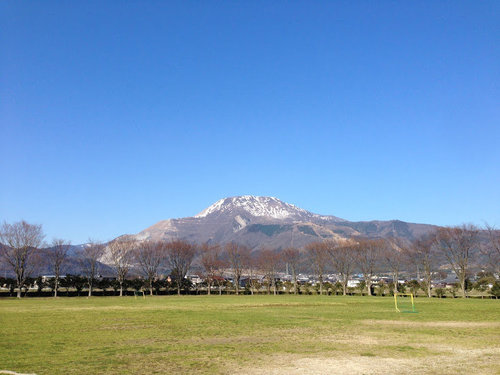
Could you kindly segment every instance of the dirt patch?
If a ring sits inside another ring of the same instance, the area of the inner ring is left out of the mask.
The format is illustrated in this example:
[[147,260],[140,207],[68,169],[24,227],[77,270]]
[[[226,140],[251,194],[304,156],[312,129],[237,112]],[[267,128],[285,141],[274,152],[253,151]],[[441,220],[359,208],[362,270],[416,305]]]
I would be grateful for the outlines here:
[[267,307],[302,307],[300,308],[307,307],[316,307],[333,306],[337,305],[338,306],[344,306],[348,304],[344,303],[333,302],[323,303],[305,303],[294,302],[290,303],[271,303],[249,304],[243,304],[236,307],[232,307],[232,309],[258,308]]
[[113,331],[118,330],[136,330],[141,329],[139,330],[145,329],[158,328],[156,327],[158,326],[149,324],[150,325],[142,324],[134,324],[132,323],[128,324],[115,324],[101,327],[102,330],[109,330]]
[[442,328],[500,328],[500,322],[473,322],[453,321],[431,322],[400,321],[398,320],[362,320],[360,323],[370,325],[391,325],[396,326],[419,327]]
[[344,375],[373,374],[383,374],[392,373],[405,374],[404,369],[408,369],[411,364],[411,360],[399,359],[388,359],[358,356],[359,357],[339,358],[304,358],[296,360],[291,363],[279,367],[244,370],[237,373],[247,375],[262,375],[266,374],[273,375],[284,374],[299,375],[328,374]]
[[328,342],[342,344],[346,344],[367,345],[369,346],[374,345],[378,345],[389,344],[393,343],[393,340],[385,339],[380,339],[372,336],[356,335],[337,334],[332,336],[325,336],[319,337],[319,341],[320,340],[324,342]]
[[217,337],[201,338],[186,340],[186,343],[192,344],[215,345],[241,345],[252,344],[273,342],[273,339],[268,339],[260,337],[250,336],[238,336],[234,337]]
[[292,356],[272,356],[267,365],[263,367],[234,369],[230,372],[245,375],[278,375],[282,374],[301,375],[331,374],[340,375],[374,375],[399,374],[403,375],[426,374],[454,375],[459,373],[481,375],[497,373],[500,369],[500,365],[497,359],[500,354],[500,347],[490,349],[466,350],[454,351],[444,355],[422,358],[385,358],[373,355],[366,356],[362,355],[354,356],[332,357],[296,358]]

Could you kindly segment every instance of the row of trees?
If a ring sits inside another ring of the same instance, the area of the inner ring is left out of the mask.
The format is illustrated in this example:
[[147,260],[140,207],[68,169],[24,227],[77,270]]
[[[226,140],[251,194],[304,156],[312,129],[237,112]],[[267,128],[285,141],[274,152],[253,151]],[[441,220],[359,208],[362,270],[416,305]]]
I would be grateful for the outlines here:
[[[195,245],[182,241],[161,242],[151,241],[138,242],[125,239],[118,239],[106,245],[97,241],[90,240],[77,255],[79,266],[87,281],[89,297],[91,296],[94,284],[99,273],[100,261],[105,260],[111,263],[116,275],[116,279],[120,286],[120,295],[123,295],[123,284],[131,269],[136,265],[149,283],[149,291],[153,294],[153,283],[158,275],[158,271],[161,266],[168,267],[180,293],[182,282],[196,254],[197,249]],[[47,265],[51,268],[54,274],[54,296],[57,296],[61,277],[64,273],[64,267],[69,258],[68,254],[71,247],[70,242],[59,239],[54,239],[50,247],[42,249],[44,236],[41,225],[34,225],[23,221],[13,224],[4,223],[0,229],[0,261],[8,266],[15,275],[15,279],[17,290],[17,298],[21,297],[22,289],[26,284],[27,279],[32,275],[36,267]]]
[[493,274],[498,274],[500,262],[500,233],[489,226],[483,231],[472,225],[463,225],[455,227],[441,227],[412,241],[406,241],[399,239],[353,239],[342,241],[327,241],[311,243],[306,248],[313,262],[320,284],[323,279],[322,275],[325,265],[330,262],[334,271],[340,275],[345,295],[348,281],[356,269],[362,274],[369,296],[372,292],[371,284],[374,274],[381,271],[389,271],[394,281],[394,292],[397,292],[399,275],[403,270],[408,271],[415,269],[417,274],[421,274],[428,296],[431,296],[432,277],[443,264],[451,268],[457,277],[463,297],[467,294],[466,282],[471,273],[471,266],[479,266]]
[[[129,277],[120,285],[116,279],[103,277],[95,279],[92,295],[120,295],[120,287],[123,287],[123,294],[129,294],[149,288],[149,282],[142,277]],[[88,279],[83,276],[67,274],[59,280],[59,294],[68,296],[73,295],[81,296],[83,292],[88,294]],[[301,281],[296,289],[291,281],[275,280],[277,293],[295,294],[297,290],[299,294],[319,294],[319,283],[312,281]],[[489,274],[479,273],[480,277],[476,282],[466,281],[466,287],[468,291],[475,290],[483,293],[487,291],[493,296],[500,297],[500,282],[494,280]],[[39,276],[35,278],[28,278],[26,283],[31,287],[25,289],[24,295],[41,296],[47,295],[47,288],[54,294],[55,284],[55,279]],[[245,283],[239,292],[245,294],[265,293],[270,294],[275,292],[267,284],[266,279],[256,279],[251,283]],[[169,278],[161,277],[153,281],[154,294],[170,294],[178,292],[176,283]],[[191,294],[209,293],[207,281],[200,282],[193,282],[187,278],[182,281],[181,289],[186,293]],[[380,296],[389,295],[394,295],[394,282],[381,279],[372,284],[374,295]],[[416,295],[419,290],[427,291],[425,283],[412,279],[399,284],[398,291],[404,293],[409,291]],[[341,282],[328,279],[323,283],[323,294],[330,295],[336,295],[343,294],[343,286]],[[230,294],[235,293],[234,283],[229,279],[221,278],[216,280],[215,284],[218,288],[220,294]],[[448,293],[455,298],[460,291],[458,284],[453,284],[448,288],[437,287],[433,291],[433,296],[442,297]],[[366,294],[366,283],[362,281],[348,288],[347,295],[358,294],[362,295]],[[15,294],[15,281],[10,278],[0,277],[0,285],[8,287],[10,297]],[[493,284],[491,290],[487,284]]]
[[242,271],[246,270],[250,283],[256,273],[263,275],[268,284],[276,292],[276,278],[278,271],[287,265],[292,276],[295,293],[298,289],[297,276],[301,269],[311,268],[318,279],[319,293],[323,295],[323,285],[326,272],[330,270],[338,274],[344,295],[348,292],[348,281],[355,272],[361,272],[368,295],[372,295],[372,280],[377,272],[390,272],[392,276],[394,292],[398,291],[398,280],[402,271],[413,271],[422,276],[427,295],[431,296],[432,278],[442,264],[448,265],[457,276],[463,296],[466,297],[466,283],[471,271],[471,266],[479,265],[493,273],[499,273],[500,253],[500,233],[489,226],[484,232],[471,224],[457,227],[443,227],[411,241],[406,241],[399,239],[377,239],[353,238],[346,240],[331,240],[319,241],[308,244],[303,251],[295,248],[287,248],[278,253],[269,249],[262,249],[254,258],[247,247],[232,243],[222,248],[216,245],[210,246],[204,245],[202,255],[202,263],[208,285],[211,285],[211,280],[220,275],[223,270],[230,268],[233,274],[237,293]]
[[[97,266],[102,258],[108,260],[115,272],[116,279],[119,285],[120,296],[123,296],[123,285],[133,266],[136,265],[148,284],[148,288],[152,296],[153,292],[153,283],[158,277],[160,268],[169,267],[171,277],[177,287],[177,291],[180,296],[183,281],[197,252],[196,245],[180,240],[176,240],[168,242],[160,241],[136,241],[125,239],[117,239],[106,245],[92,241],[85,245],[79,256],[82,266],[82,270],[88,281],[90,297],[92,293],[92,285],[98,274]],[[56,273],[55,278],[60,277]]]
[[[149,291],[153,295],[153,285],[162,271],[168,270],[179,295],[184,280],[196,256],[199,255],[199,266],[209,294],[217,283],[220,294],[224,277],[229,271],[232,275],[236,294],[240,291],[240,282],[244,274],[252,293],[262,277],[268,290],[277,293],[276,281],[278,272],[286,266],[292,275],[294,293],[298,292],[297,276],[302,269],[311,269],[318,278],[319,294],[323,294],[324,276],[328,270],[338,273],[344,296],[347,292],[348,281],[356,271],[362,274],[368,295],[372,294],[372,280],[376,273],[389,271],[392,275],[394,292],[397,292],[399,275],[404,270],[416,269],[420,272],[430,298],[432,277],[442,263],[448,264],[458,277],[463,297],[466,293],[466,282],[471,265],[480,263],[494,273],[499,273],[500,253],[500,233],[491,227],[481,230],[471,225],[465,225],[458,227],[444,227],[410,242],[396,239],[377,239],[355,238],[344,240],[327,240],[310,243],[304,249],[288,248],[279,252],[265,248],[253,253],[248,247],[235,243],[198,245],[179,240],[171,241],[136,241],[123,237],[106,244],[90,240],[78,254],[78,261],[83,274],[87,280],[89,297],[98,274],[101,259],[112,266],[122,296],[124,282],[132,272],[139,272],[147,282]],[[35,266],[44,262],[49,265],[55,275],[53,295],[57,296],[60,280],[71,246],[69,242],[59,239],[53,240],[52,247],[41,249],[44,237],[41,226],[23,222],[4,224],[0,229],[0,257],[10,268],[16,276],[18,298],[28,277],[32,274]]]

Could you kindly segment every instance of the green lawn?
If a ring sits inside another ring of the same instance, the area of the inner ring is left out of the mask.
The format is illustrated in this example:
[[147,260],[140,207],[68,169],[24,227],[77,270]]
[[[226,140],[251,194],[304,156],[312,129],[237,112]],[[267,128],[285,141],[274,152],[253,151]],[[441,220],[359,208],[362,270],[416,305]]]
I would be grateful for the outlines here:
[[392,297],[280,296],[161,296],[135,299],[131,297],[54,298],[0,299],[0,369],[37,374],[162,374],[170,373],[289,374],[500,374],[500,300],[416,299],[418,314],[395,313]]

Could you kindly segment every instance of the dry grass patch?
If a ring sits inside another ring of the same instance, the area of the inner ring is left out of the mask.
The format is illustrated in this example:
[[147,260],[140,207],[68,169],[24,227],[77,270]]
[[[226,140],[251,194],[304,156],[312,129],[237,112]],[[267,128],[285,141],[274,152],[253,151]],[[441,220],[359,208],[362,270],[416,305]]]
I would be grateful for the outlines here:
[[390,320],[362,320],[360,323],[373,326],[374,325],[387,325],[394,326],[417,327],[423,327],[436,328],[500,328],[500,322],[474,322],[452,321],[421,322],[412,321]]
[[368,353],[355,356],[305,357],[300,359],[293,356],[273,356],[269,358],[269,362],[264,366],[258,367],[238,368],[227,372],[227,374],[236,373],[243,375],[321,375],[325,374],[346,375],[385,375],[389,374],[408,375],[420,374],[425,375],[454,375],[458,374],[487,375],[498,373],[498,358],[500,354],[500,349],[456,350],[448,349],[448,353],[432,357],[418,358],[385,358]]

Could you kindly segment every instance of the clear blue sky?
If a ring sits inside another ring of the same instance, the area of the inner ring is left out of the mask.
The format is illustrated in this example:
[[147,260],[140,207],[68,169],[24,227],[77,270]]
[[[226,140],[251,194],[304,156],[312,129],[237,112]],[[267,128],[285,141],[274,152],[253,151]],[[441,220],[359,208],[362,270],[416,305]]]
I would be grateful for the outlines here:
[[22,219],[43,225],[48,240],[55,236],[82,243],[89,237],[107,240],[124,233],[135,233],[165,218],[192,216],[222,197],[248,194],[274,196],[316,213],[330,214],[351,220],[394,219],[443,225],[487,222],[500,227],[500,1],[492,1],[136,1],[4,1],[0,3],[0,221],[12,222]]

